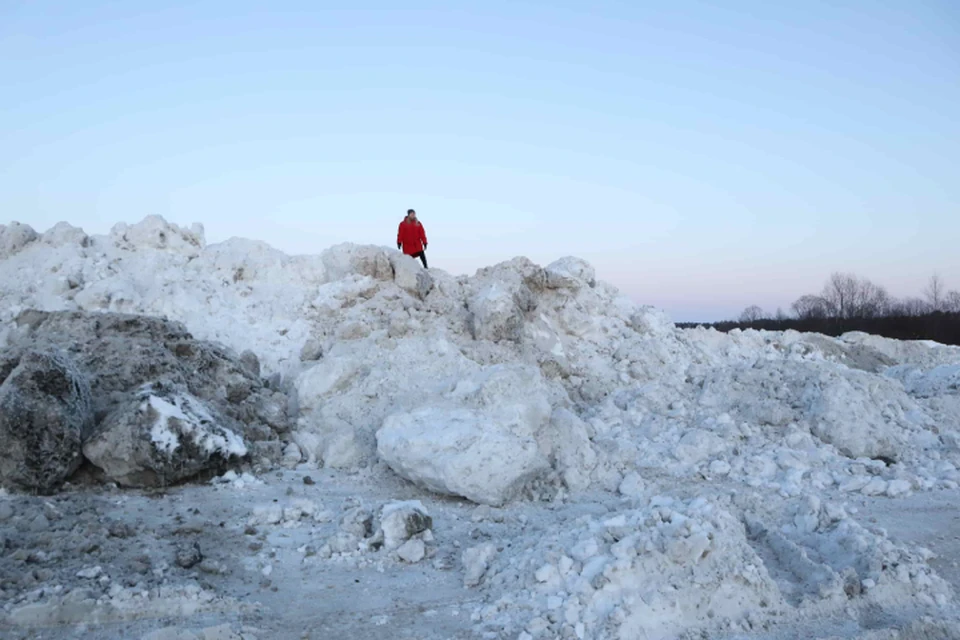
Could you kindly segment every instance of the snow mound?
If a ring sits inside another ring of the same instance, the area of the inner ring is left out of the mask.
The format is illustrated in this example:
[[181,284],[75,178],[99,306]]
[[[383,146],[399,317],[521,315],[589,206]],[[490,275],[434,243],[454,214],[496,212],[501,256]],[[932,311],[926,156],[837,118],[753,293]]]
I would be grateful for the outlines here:
[[160,216],[152,214],[139,223],[131,226],[124,223],[119,223],[112,228],[110,234],[118,246],[132,249],[149,248],[165,250],[191,257],[196,257],[205,244],[203,225],[196,224],[189,230],[181,228],[175,225],[170,225]]
[[[489,589],[507,588],[499,603],[531,612],[520,630],[537,637],[632,638],[669,638],[686,630],[736,628],[753,612],[761,610],[775,616],[786,605],[747,539],[742,522],[704,498],[686,502],[661,499],[644,508],[624,510],[601,518],[585,517],[559,532],[549,533],[520,554],[498,559],[488,571],[484,583]],[[480,613],[482,626],[512,625],[515,621],[509,616],[498,615],[495,608]]]
[[797,503],[780,526],[766,526],[754,519],[743,521],[714,501],[703,498],[680,500],[658,495],[641,508],[624,508],[599,516],[584,516],[565,526],[526,538],[527,547],[508,556],[497,555],[492,545],[473,548],[464,560],[465,584],[486,590],[494,603],[478,608],[474,615],[479,634],[494,628],[531,637],[628,638],[700,637],[753,632],[775,621],[797,620],[855,607],[899,606],[936,607],[948,603],[950,587],[926,566],[927,554],[902,548],[883,536],[867,531],[838,507],[811,497]]
[[[793,332],[677,330],[662,311],[634,304],[597,277],[590,264],[571,256],[541,267],[521,257],[459,277],[421,266],[387,247],[342,243],[315,256],[288,256],[262,243],[239,239],[206,246],[202,228],[185,229],[151,216],[136,225],[117,225],[108,236],[90,236],[64,223],[41,235],[16,224],[4,229],[6,256],[0,267],[0,345],[23,333],[14,320],[25,308],[110,310],[162,316],[182,322],[194,336],[223,343],[236,352],[252,352],[270,388],[290,391],[289,414],[296,424],[290,436],[307,464],[346,469],[368,467],[381,457],[404,476],[440,491],[504,501],[535,476],[567,492],[597,486],[614,492],[631,472],[645,478],[702,476],[791,495],[813,490],[892,495],[955,484],[960,478],[960,396],[954,392],[960,350],[923,342],[909,343],[852,333],[837,339]],[[488,490],[457,485],[457,477],[490,457],[510,462],[511,471]],[[527,371],[491,388],[492,401],[473,400],[465,390],[495,370]],[[537,399],[539,418],[519,415],[515,396]],[[471,441],[469,455],[451,450]]]

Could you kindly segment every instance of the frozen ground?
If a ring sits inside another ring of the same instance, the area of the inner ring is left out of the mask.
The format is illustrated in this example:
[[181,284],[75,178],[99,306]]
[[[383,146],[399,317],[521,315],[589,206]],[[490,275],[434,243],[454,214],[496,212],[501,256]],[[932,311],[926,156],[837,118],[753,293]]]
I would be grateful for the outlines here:
[[[6,536],[23,535],[23,547],[33,553],[45,549],[44,539],[91,513],[99,531],[89,538],[101,544],[99,549],[78,550],[57,561],[55,572],[65,576],[63,582],[46,588],[83,589],[91,596],[83,604],[36,616],[37,624],[15,624],[1,629],[8,638],[139,638],[168,627],[195,632],[227,625],[235,637],[282,638],[330,638],[341,637],[406,639],[479,638],[475,616],[489,603],[489,592],[463,586],[462,550],[491,541],[507,553],[535,546],[538,539],[582,516],[618,510],[622,501],[600,493],[560,504],[523,504],[499,511],[461,500],[433,497],[391,477],[351,476],[321,469],[264,473],[261,484],[189,486],[151,492],[74,488],[49,499],[8,496],[3,502],[15,513],[0,525]],[[954,587],[960,587],[960,518],[955,491],[939,490],[900,499],[865,497],[855,500],[859,518],[872,527],[884,527],[896,542],[927,547],[936,554],[929,564]],[[412,565],[382,553],[367,552],[327,558],[312,554],[340,529],[337,521],[347,508],[360,504],[373,508],[391,499],[420,499],[434,520],[434,538],[427,559]],[[925,612],[856,605],[823,618],[793,619],[748,633],[723,633],[708,637],[777,639],[827,637],[957,637],[948,635],[869,635],[881,629],[901,628],[921,619]],[[311,518],[249,525],[257,506],[290,505],[303,498],[330,512],[332,520],[320,523]],[[198,542],[206,563],[186,570],[175,564],[177,549]],[[23,532],[14,520],[35,514],[59,512],[42,531]],[[147,597],[109,597],[113,584],[128,589],[126,583],[142,583]],[[15,563],[5,560],[4,573],[42,570],[44,563]],[[24,586],[25,601],[49,602],[58,600]],[[195,587],[195,593],[163,593],[163,584]],[[18,604],[10,608],[15,619],[28,619],[30,605]],[[77,579],[74,574],[98,566],[101,570],[97,579]],[[108,531],[120,523],[130,530],[123,538],[112,538]],[[955,618],[945,612],[925,614],[953,626]],[[518,637],[520,633],[503,633],[488,637]],[[317,484],[304,485],[305,476]],[[155,571],[163,576],[150,582]]]
[[[155,474],[103,468],[104,432],[83,447],[88,461],[58,492],[39,496],[12,489],[0,495],[0,636],[14,638],[442,638],[741,639],[859,638],[867,640],[957,638],[960,547],[960,349],[851,334],[838,339],[792,333],[680,331],[658,310],[632,305],[574,257],[541,267],[521,258],[460,278],[420,267],[389,249],[343,245],[313,257],[291,257],[244,239],[206,247],[200,228],[187,230],[150,218],[96,238],[63,224],[41,235],[17,224],[0,229],[0,347],[16,354],[39,336],[31,309],[146,314],[177,320],[197,339],[221,342],[230,353],[253,352],[258,364],[190,343],[198,368],[227,361],[223,393],[214,375],[193,379],[191,419],[181,393],[139,387],[119,406],[164,408],[153,423],[104,419],[113,431],[128,429],[142,458],[157,466],[188,433],[229,444],[232,472],[208,471],[183,485],[119,488],[109,477],[150,485]],[[132,358],[172,357],[141,342],[167,327],[150,325]],[[61,323],[90,323],[88,316],[57,316]],[[117,379],[92,380],[97,388],[118,389]],[[163,348],[178,354],[186,339],[179,336]],[[73,356],[96,361],[87,342]]]

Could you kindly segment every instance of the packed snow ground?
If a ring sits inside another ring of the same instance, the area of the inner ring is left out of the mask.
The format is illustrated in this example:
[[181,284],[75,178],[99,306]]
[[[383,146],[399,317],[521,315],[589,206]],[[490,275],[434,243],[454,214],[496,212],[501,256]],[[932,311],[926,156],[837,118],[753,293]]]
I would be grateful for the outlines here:
[[[16,319],[27,309],[107,311],[155,315],[182,322],[194,336],[258,355],[264,378],[287,393],[292,424],[279,473],[257,458],[215,483],[150,492],[104,488],[78,478],[62,494],[44,499],[12,494],[0,497],[0,591],[10,637],[175,637],[644,638],[957,637],[956,560],[936,556],[937,546],[956,552],[960,441],[960,348],[850,333],[839,339],[793,333],[678,330],[661,311],[632,304],[575,257],[541,267],[521,257],[462,278],[430,270],[386,247],[340,245],[315,256],[287,256],[260,243],[236,239],[207,247],[201,228],[183,229],[152,216],[134,226],[118,225],[108,236],[90,236],[63,223],[41,235],[16,223],[0,230],[0,347],[16,344],[23,331]],[[918,530],[888,535],[882,521],[927,500],[942,506],[918,520]],[[168,417],[190,414],[185,403],[147,397]],[[222,446],[241,455],[253,444],[224,428]],[[169,432],[157,428],[155,446],[169,446]]]

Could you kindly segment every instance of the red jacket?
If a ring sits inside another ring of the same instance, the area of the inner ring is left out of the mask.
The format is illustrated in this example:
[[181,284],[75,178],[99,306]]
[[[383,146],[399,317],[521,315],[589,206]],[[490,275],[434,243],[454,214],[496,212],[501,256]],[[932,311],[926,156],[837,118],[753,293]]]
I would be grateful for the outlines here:
[[414,255],[424,250],[427,244],[427,239],[423,225],[419,221],[413,222],[408,222],[406,217],[399,225],[397,241],[398,245],[402,245],[403,252],[407,255]]

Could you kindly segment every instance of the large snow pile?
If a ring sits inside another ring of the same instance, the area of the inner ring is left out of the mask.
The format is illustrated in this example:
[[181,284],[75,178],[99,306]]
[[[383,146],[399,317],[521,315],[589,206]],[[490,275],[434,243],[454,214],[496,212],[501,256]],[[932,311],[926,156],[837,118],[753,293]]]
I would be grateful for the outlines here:
[[[496,508],[527,500],[562,501],[601,493],[621,506],[601,518],[583,517],[562,531],[541,532],[507,555],[488,542],[463,552],[466,581],[500,602],[477,613],[478,626],[507,628],[532,637],[667,637],[686,629],[750,629],[807,608],[859,598],[864,602],[939,606],[947,600],[947,589],[925,570],[923,553],[897,548],[880,532],[868,532],[832,502],[852,495],[893,497],[960,484],[960,349],[851,333],[838,339],[788,332],[679,330],[657,309],[636,305],[596,277],[591,265],[571,256],[542,267],[522,257],[460,277],[420,265],[390,248],[343,244],[313,256],[287,256],[261,243],[238,239],[207,246],[199,225],[187,230],[152,216],[133,226],[118,225],[106,236],[90,236],[64,223],[42,234],[17,223],[0,229],[0,348],[24,349],[24,314],[34,310],[145,314],[181,324],[198,340],[218,342],[256,362],[244,369],[257,383],[237,379],[256,398],[240,429],[230,397],[230,383],[208,389],[211,397],[200,403],[186,386],[137,388],[112,422],[152,443],[149,455],[125,444],[140,473],[158,453],[198,447],[226,456],[245,456],[254,442],[280,437],[284,464],[399,475],[427,494],[455,496]],[[137,482],[122,468],[113,477]]]
[[809,488],[895,494],[957,483],[960,350],[927,343],[904,343],[855,333],[837,340],[798,333],[679,331],[659,310],[637,306],[597,279],[590,265],[569,257],[542,268],[521,257],[480,271],[474,277],[453,277],[440,270],[424,270],[392,249],[340,244],[315,257],[290,257],[259,243],[237,239],[206,247],[201,227],[186,230],[151,216],[135,226],[119,225],[107,236],[90,236],[63,223],[41,235],[16,223],[2,230],[5,258],[0,264],[0,341],[15,343],[18,317],[26,309],[108,311],[157,315],[183,323],[194,336],[258,355],[264,379],[281,377],[296,421],[293,437],[304,459],[330,467],[355,469],[382,460],[398,473],[430,489],[500,505],[538,482],[578,491],[593,485],[614,491],[626,475],[720,478],[793,496]]

